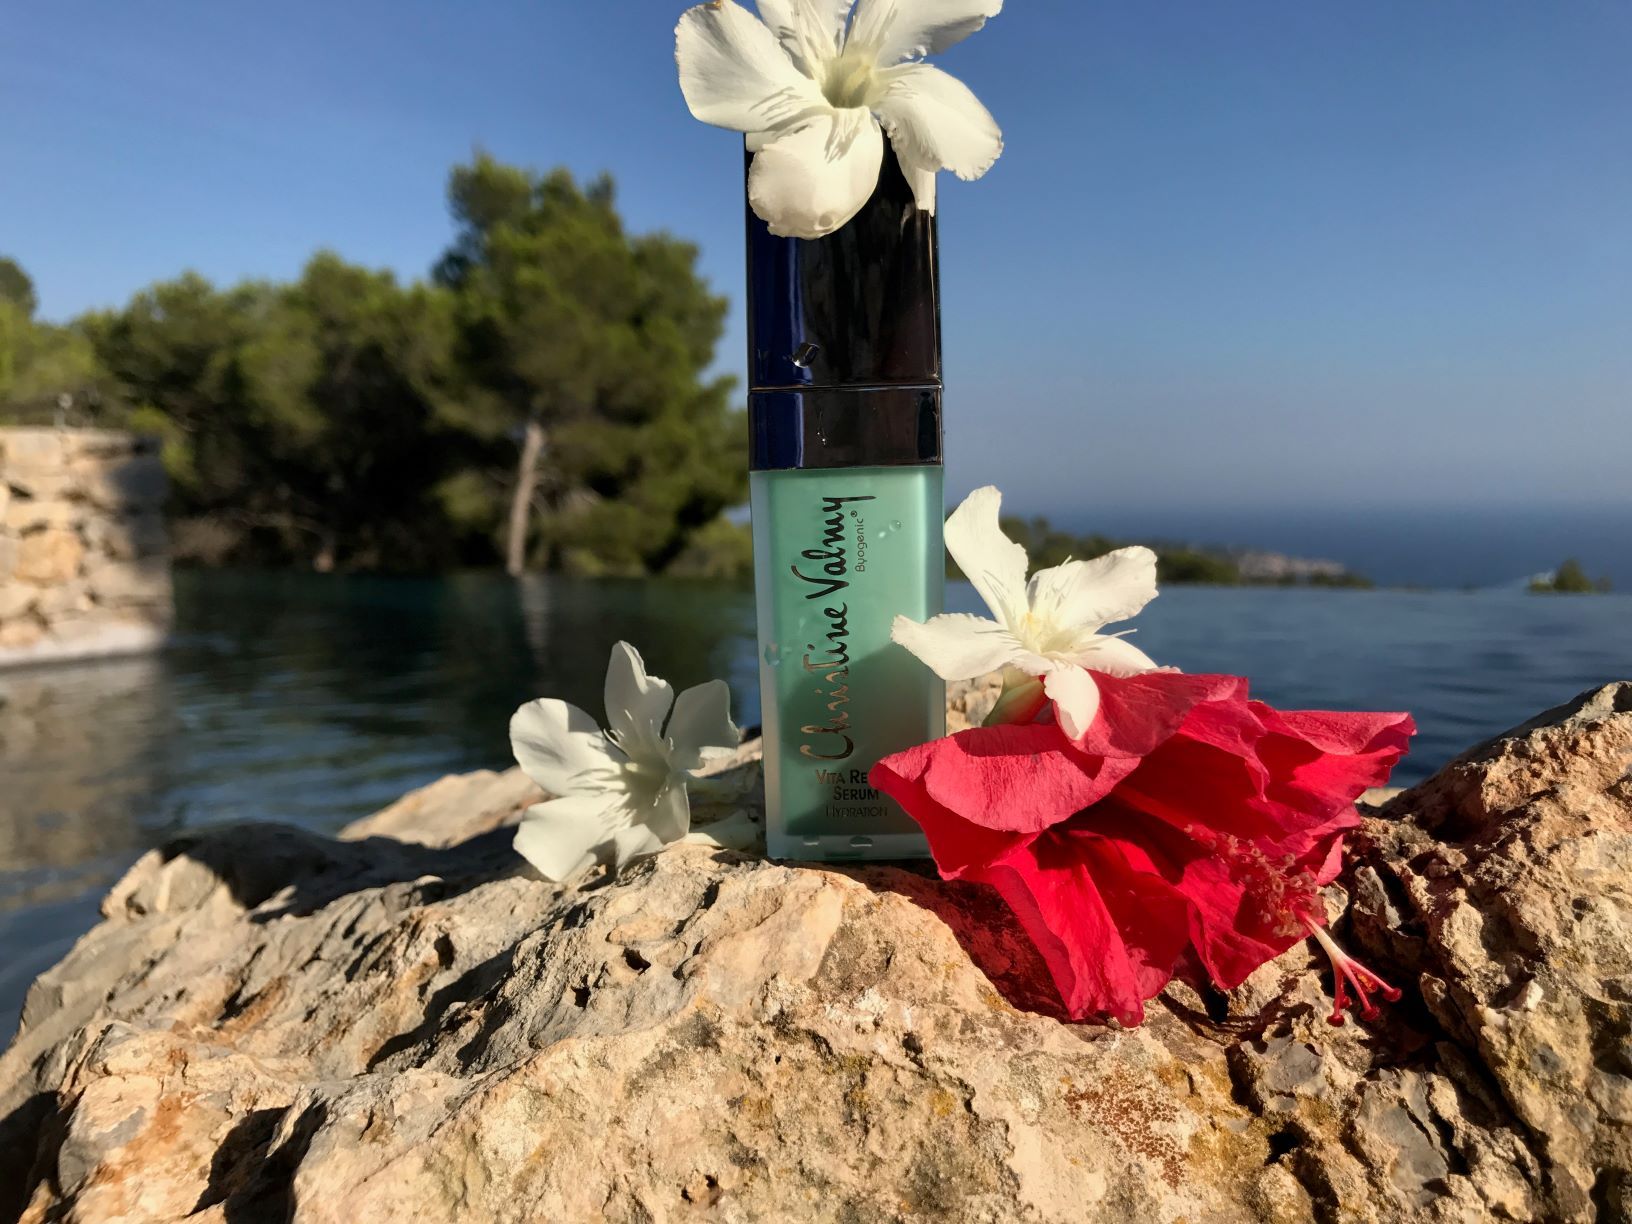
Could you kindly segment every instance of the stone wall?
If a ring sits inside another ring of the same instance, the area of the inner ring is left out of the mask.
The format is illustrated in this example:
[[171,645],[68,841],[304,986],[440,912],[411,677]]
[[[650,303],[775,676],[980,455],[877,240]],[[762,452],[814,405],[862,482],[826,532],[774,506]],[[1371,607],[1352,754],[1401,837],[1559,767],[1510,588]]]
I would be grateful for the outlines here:
[[168,486],[155,441],[120,432],[39,428],[0,428],[0,666],[152,649],[162,642],[170,621],[172,604],[167,540],[162,509]]

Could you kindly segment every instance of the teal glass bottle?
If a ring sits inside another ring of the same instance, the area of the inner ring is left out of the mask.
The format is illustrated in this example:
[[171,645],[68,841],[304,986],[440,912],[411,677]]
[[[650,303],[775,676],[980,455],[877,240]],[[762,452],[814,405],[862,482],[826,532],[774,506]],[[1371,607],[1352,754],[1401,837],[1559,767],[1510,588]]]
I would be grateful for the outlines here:
[[909,858],[928,854],[918,825],[866,781],[873,763],[886,755],[944,734],[944,684],[889,638],[896,615],[922,620],[941,612],[944,584],[941,383],[935,218],[919,211],[892,155],[887,154],[878,189],[857,218],[821,240],[779,238],[748,212],[751,488],[766,777],[768,849],[772,857],[817,860]]

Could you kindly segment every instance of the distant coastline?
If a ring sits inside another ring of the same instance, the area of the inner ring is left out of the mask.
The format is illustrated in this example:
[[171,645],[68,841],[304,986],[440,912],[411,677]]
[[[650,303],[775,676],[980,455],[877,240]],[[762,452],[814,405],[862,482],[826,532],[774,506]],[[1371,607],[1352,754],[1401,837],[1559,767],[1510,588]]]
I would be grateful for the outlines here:
[[1228,553],[1242,548],[1303,558],[1328,558],[1384,587],[1525,590],[1535,576],[1552,573],[1566,557],[1575,557],[1594,578],[1607,577],[1616,591],[1632,591],[1632,504],[1606,506],[1507,506],[1492,508],[1412,508],[1356,509],[1315,505],[1283,508],[1186,508],[1159,504],[1088,511],[1078,508],[1049,515],[1065,531],[1186,542],[1195,549]]
[[[1337,588],[1371,588],[1373,580],[1338,561],[1257,549],[1238,549],[1145,538],[1117,538],[1096,533],[1079,535],[1060,529],[1044,516],[1025,518],[1011,516],[1003,519],[1004,533],[1024,546],[1034,568],[1057,566],[1071,559],[1089,559],[1128,545],[1144,545],[1157,552],[1159,582],[1168,585],[1259,586],[1307,586]],[[949,560],[948,573],[956,574],[956,567]]]

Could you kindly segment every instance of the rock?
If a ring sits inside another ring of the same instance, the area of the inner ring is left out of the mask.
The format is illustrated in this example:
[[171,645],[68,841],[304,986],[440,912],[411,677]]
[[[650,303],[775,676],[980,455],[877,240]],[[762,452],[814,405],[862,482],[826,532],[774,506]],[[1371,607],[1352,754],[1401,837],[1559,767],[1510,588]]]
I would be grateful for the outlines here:
[[110,457],[157,453],[158,440],[150,436],[138,436],[128,432],[98,429],[62,430],[64,453],[70,460],[85,457]]
[[538,795],[516,771],[442,780],[355,827],[346,841],[267,824],[194,832],[144,856],[104,901],[105,920],[30,991],[20,1033],[0,1062],[0,1218],[81,1219],[891,1220],[1011,1221],[1620,1219],[1631,1184],[1632,966],[1632,683],[1600,690],[1468,755],[1367,822],[1331,908],[1340,934],[1408,992],[1375,1026],[1326,1026],[1328,978],[1298,946],[1226,997],[1175,984],[1136,1031],[1059,1021],[1035,955],[990,890],[935,881],[923,868],[779,864],[695,846],[678,845],[608,881],[545,884],[512,853],[504,828]]
[[157,455],[136,456],[117,455],[110,457],[86,457],[73,460],[71,471],[85,497],[94,505],[104,510],[125,511],[135,509],[148,509],[161,505],[167,494],[168,482],[163,463]]
[[166,533],[160,509],[166,482],[156,443],[121,432],[0,427],[0,668],[150,650],[162,644],[171,609]]
[[1378,787],[1369,789],[1362,793],[1356,804],[1363,809],[1370,808],[1381,808],[1404,792],[1404,787]]
[[993,673],[975,680],[953,682],[948,685],[947,733],[951,734],[980,725],[995,705],[1002,688],[1001,673]]
[[66,618],[68,614],[86,612],[92,607],[92,601],[86,582],[80,577],[55,586],[39,589],[33,606],[39,615],[54,623]]
[[13,568],[13,580],[43,586],[69,582],[78,574],[85,549],[77,534],[69,530],[49,529],[25,536],[18,542],[17,555]]
[[1500,1105],[1518,1120],[1546,1174],[1552,1218],[1584,1218],[1632,1185],[1632,873],[1632,682],[1591,692],[1463,755],[1432,779],[1388,805],[1389,820],[1368,822],[1361,879],[1368,885],[1353,919],[1369,945],[1419,972],[1435,1019],[1465,1046]]
[[68,498],[77,492],[78,484],[75,478],[59,465],[35,465],[7,464],[4,473],[4,479],[14,494],[43,501]]
[[127,517],[99,517],[89,520],[85,527],[85,536],[88,547],[118,561],[163,556],[167,549],[167,534],[163,516],[155,512],[146,512]]
[[21,619],[11,620],[0,626],[0,650],[26,650],[35,646],[45,638],[45,627],[37,620],[31,616]]
[[61,464],[65,457],[63,432],[50,428],[8,428],[0,438],[0,459],[6,466],[43,467]]
[[162,606],[168,603],[171,589],[168,562],[163,556],[134,561],[99,561],[89,568],[88,585],[97,602],[112,607],[136,605]]
[[339,834],[343,838],[391,837],[400,841],[432,846],[448,846],[494,829],[515,824],[528,807],[546,797],[517,767],[504,772],[480,771],[463,775],[450,775],[409,794],[383,810],[348,826]]
[[6,530],[18,534],[44,529],[65,530],[78,525],[85,518],[83,504],[59,499],[41,499],[13,495],[5,512],[3,523]]
[[[33,607],[40,593],[39,588],[11,580],[6,576],[0,576],[0,622],[24,615]],[[9,542],[0,537],[0,575],[6,574],[5,555]]]
[[33,617],[0,624],[0,665],[29,665],[147,653],[163,646],[168,637],[166,625],[152,613],[104,613],[94,609],[88,612],[72,612],[59,615],[48,625]]

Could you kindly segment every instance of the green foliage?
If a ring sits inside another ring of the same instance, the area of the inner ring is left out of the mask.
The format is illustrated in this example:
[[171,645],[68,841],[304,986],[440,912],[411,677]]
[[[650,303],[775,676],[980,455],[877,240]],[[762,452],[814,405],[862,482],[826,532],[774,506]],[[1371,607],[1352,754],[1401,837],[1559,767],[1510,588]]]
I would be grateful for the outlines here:
[[[1117,540],[1101,534],[1076,535],[1054,527],[1045,517],[1005,517],[1001,524],[1005,534],[1026,548],[1033,570],[1057,566],[1069,560],[1088,560],[1134,542]],[[1158,581],[1165,584],[1193,584],[1236,585],[1242,580],[1233,560],[1224,555],[1179,546],[1152,544],[1158,555]],[[956,567],[949,560],[948,573],[957,577]]]
[[33,318],[37,303],[32,281],[14,260],[0,257],[0,421],[31,423],[50,421],[62,410],[93,407],[101,397],[94,354],[82,329],[41,323]]
[[319,252],[292,285],[250,282],[223,289],[192,273],[149,287],[120,309],[87,316],[71,329],[41,330],[17,304],[0,298],[0,406],[37,387],[106,386],[97,420],[129,425],[162,437],[180,540],[202,561],[354,568],[412,569],[495,562],[522,479],[517,444],[531,427],[546,441],[518,507],[533,561],[607,574],[663,570],[745,492],[745,428],[729,407],[730,382],[706,377],[726,308],[697,275],[695,247],[662,234],[631,237],[624,232],[607,179],[580,188],[564,170],[541,177],[482,157],[452,173],[449,196],[458,231],[430,283],[402,285],[392,276]]
[[[1159,583],[1166,585],[1204,584],[1209,585],[1240,585],[1246,582],[1235,559],[1229,553],[1161,542],[1117,540],[1100,534],[1077,535],[1055,528],[1046,518],[1007,517],[1002,520],[1002,528],[1008,536],[1026,548],[1033,570],[1052,567],[1071,559],[1088,560],[1128,544],[1145,543],[1157,553]],[[1347,573],[1340,575],[1312,575],[1306,583],[1315,586],[1368,588],[1373,584],[1363,576]],[[948,575],[960,576],[955,564],[948,560]],[[1296,585],[1296,579],[1287,578],[1282,585]]]
[[1002,528],[1007,535],[1025,548],[1034,569],[1054,567],[1072,559],[1085,559],[1096,557],[1117,547],[1117,543],[1108,537],[1096,534],[1079,536],[1057,529],[1044,517],[1039,516],[1029,519],[1008,516],[1002,520]]
[[[526,450],[510,479],[459,480],[445,489],[468,522],[497,522],[505,516],[499,497],[527,502],[530,555],[535,563],[624,574],[662,569],[682,551],[688,536],[745,495],[745,436],[742,419],[728,411],[731,381],[705,379],[728,305],[696,276],[696,247],[663,234],[629,237],[616,213],[610,180],[603,178],[581,188],[564,169],[537,177],[482,156],[452,173],[449,194],[458,236],[437,267],[434,280],[452,296],[457,375],[438,400],[443,421],[489,443],[494,466],[533,430],[541,458],[528,467]],[[495,500],[484,511],[477,503],[481,489]]]
[[1608,593],[1612,587],[1611,581],[1606,577],[1594,580],[1589,577],[1583,565],[1578,559],[1571,557],[1562,562],[1550,579],[1536,579],[1529,585],[1532,592],[1565,594],[1578,593]]
[[750,526],[721,517],[706,525],[693,534],[683,552],[671,563],[666,572],[677,577],[718,579],[739,578],[752,573],[753,543]]
[[210,518],[234,531],[237,541],[224,552],[233,561],[406,568],[435,562],[446,539],[431,492],[449,455],[430,430],[432,411],[420,380],[437,359],[438,311],[428,290],[402,290],[389,274],[356,268],[329,254],[318,254],[292,286],[248,284],[222,292],[192,273],[139,294],[125,310],[98,318],[92,330],[100,357],[134,406],[133,423],[162,436],[180,515]]
[[0,300],[0,405],[11,405],[26,340],[26,332],[32,325],[15,304]]
[[1162,584],[1175,584],[1239,585],[1242,580],[1238,565],[1227,556],[1189,548],[1158,545],[1158,581]]
[[1553,578],[1552,585],[1554,591],[1561,593],[1587,593],[1595,590],[1595,585],[1587,575],[1579,560],[1569,557],[1560,565]]
[[6,302],[18,308],[25,319],[33,319],[38,304],[33,281],[16,261],[8,257],[0,257],[0,302]]
[[240,469],[246,461],[239,435],[265,432],[255,413],[242,403],[241,355],[268,314],[273,288],[252,283],[223,292],[191,272],[141,291],[124,309],[89,315],[82,321],[98,358],[136,415],[151,427],[161,423],[169,445],[165,459],[182,491],[207,503],[214,489],[235,490],[242,482]]

